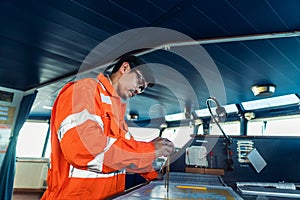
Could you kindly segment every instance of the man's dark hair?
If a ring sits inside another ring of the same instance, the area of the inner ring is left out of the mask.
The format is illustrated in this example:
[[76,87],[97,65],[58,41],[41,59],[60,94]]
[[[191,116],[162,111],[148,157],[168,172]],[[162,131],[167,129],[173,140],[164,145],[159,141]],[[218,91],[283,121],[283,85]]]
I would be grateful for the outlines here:
[[115,64],[111,73],[113,73],[117,72],[124,62],[128,62],[131,68],[132,69],[137,66],[142,65],[143,65],[146,63],[137,57],[132,55],[128,55],[126,54],[122,56],[118,59],[118,60],[116,64]]
[[150,68],[143,60],[131,54],[124,54],[118,58],[116,64],[107,68],[104,73],[109,75],[108,70],[109,70],[112,68],[113,68],[111,72],[109,73],[112,74],[118,71],[124,62],[128,62],[130,66],[131,70],[138,70],[144,77],[149,87],[152,87],[154,85],[155,81],[152,70]]

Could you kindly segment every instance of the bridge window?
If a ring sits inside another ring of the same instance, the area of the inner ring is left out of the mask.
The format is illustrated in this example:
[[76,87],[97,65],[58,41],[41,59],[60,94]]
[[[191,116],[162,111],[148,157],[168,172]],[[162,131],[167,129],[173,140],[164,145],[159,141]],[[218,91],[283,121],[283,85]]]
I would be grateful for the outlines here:
[[[231,122],[219,123],[223,130],[227,135],[240,135],[240,122],[238,121],[235,121]],[[218,124],[212,123],[210,125],[210,135],[222,135],[222,133],[217,125]]]
[[162,136],[163,138],[167,138],[174,143],[175,147],[177,148],[181,148],[191,139],[191,135],[192,135],[194,131],[193,127],[187,126],[184,126],[180,127],[168,128],[163,131]]
[[17,144],[16,155],[18,157],[20,157],[41,158],[44,147],[48,129],[49,125],[48,122],[34,122],[26,121],[20,131]]
[[299,127],[300,119],[300,115],[294,115],[292,116],[280,117],[268,118],[260,119],[252,121],[249,121],[248,126],[248,135],[253,135],[274,136],[300,136],[300,125]]
[[151,128],[134,127],[128,127],[129,131],[134,138],[135,140],[139,141],[143,141],[147,142],[150,141],[159,136],[159,129]]

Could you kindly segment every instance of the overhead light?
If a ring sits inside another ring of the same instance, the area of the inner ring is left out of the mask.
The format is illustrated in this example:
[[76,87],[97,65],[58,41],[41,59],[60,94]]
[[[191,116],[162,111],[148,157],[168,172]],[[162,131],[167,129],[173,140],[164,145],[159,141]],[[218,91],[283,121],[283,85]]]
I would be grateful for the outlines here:
[[246,119],[249,121],[255,118],[255,113],[253,112],[248,112],[244,113],[245,120]]
[[276,86],[272,84],[264,84],[262,85],[255,85],[251,87],[251,89],[254,95],[256,96],[260,96],[264,97],[271,96],[274,94]]
[[138,114],[127,114],[127,119],[130,120],[138,120],[139,116]]
[[160,126],[161,130],[163,128],[167,128],[168,126],[168,124],[166,123],[162,123]]

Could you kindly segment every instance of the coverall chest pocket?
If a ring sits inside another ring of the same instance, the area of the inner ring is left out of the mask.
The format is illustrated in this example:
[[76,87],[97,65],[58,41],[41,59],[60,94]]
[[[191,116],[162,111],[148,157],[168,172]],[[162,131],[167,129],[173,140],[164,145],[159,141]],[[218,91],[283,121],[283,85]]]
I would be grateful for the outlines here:
[[116,123],[112,113],[108,112],[106,112],[102,118],[104,126],[104,132],[106,136],[112,137],[116,137],[120,136],[120,129],[117,123]]

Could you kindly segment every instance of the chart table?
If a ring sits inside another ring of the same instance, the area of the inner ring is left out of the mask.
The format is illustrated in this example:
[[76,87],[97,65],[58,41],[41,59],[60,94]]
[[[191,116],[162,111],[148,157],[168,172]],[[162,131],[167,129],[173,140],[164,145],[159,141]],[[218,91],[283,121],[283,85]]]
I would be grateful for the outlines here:
[[177,200],[194,199],[205,199],[210,200],[214,199],[223,200],[221,199],[228,200],[243,199],[230,187],[226,186],[220,176],[210,175],[193,174],[189,173],[183,173],[171,172],[170,175],[169,192],[167,192],[164,181],[154,181],[144,186],[115,198],[116,199],[127,199],[131,200],[146,199],[152,199],[156,200],[163,199]]

